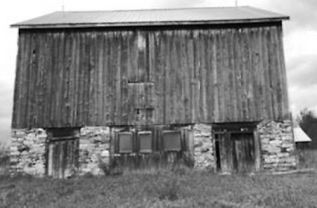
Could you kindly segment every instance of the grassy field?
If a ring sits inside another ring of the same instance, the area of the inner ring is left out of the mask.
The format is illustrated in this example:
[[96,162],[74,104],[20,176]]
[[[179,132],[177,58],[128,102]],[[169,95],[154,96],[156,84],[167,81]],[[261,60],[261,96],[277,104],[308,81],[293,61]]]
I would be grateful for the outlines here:
[[277,176],[260,175],[252,176],[224,176],[216,175],[206,172],[197,172],[181,169],[173,172],[169,171],[165,171],[136,173],[125,174],[117,177],[81,177],[64,180],[56,180],[48,178],[36,179],[32,177],[24,176],[9,178],[4,176],[0,178],[0,207],[49,207],[53,208],[64,207],[81,207],[85,208],[94,207],[217,207],[248,207],[252,208],[259,207],[272,207],[276,208],[283,207],[317,207],[317,174],[300,174]]
[[[238,175],[224,176],[213,174],[209,172],[199,172],[180,167],[172,171],[162,170],[143,172],[132,172],[117,176],[92,177],[88,175],[84,177],[77,177],[65,180],[60,180],[49,178],[36,178],[29,176],[20,176],[12,177],[6,176],[8,172],[9,160],[7,148],[0,146],[0,208],[17,208],[21,207],[58,208],[71,207],[69,208],[112,207],[178,207],[182,208],[193,207],[236,208],[234,207],[253,208],[261,207],[284,208],[317,207],[317,173],[309,173],[282,175],[262,175],[246,176]],[[316,152],[301,152],[300,158],[301,168],[316,168]]]

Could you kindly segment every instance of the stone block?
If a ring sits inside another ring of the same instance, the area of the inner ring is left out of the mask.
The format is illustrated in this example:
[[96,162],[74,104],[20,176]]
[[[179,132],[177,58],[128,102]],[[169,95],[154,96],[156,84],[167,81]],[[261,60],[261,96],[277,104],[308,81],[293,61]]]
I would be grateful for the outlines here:
[[[271,121],[264,124],[258,125],[258,130],[260,133],[260,138],[262,150],[261,152],[262,154],[263,162],[262,166],[266,169],[285,169],[285,167],[294,167],[294,161],[297,162],[293,158],[292,154],[294,153],[294,143],[292,131],[292,125],[291,121],[277,122]],[[269,142],[267,141],[270,137]]]
[[12,160],[12,164],[10,168],[12,173],[17,172],[15,171],[20,171],[34,175],[39,176],[43,175],[45,171],[45,162],[44,160],[46,135],[45,130],[41,129],[32,129],[28,130],[24,129],[12,129],[13,142],[11,143],[10,154],[10,160]]

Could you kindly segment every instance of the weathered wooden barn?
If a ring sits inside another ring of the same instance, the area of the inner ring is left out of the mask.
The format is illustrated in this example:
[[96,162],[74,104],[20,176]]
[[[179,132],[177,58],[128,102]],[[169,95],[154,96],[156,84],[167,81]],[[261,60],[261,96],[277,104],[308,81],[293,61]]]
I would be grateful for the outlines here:
[[289,109],[282,36],[282,21],[290,18],[283,15],[250,7],[227,7],[223,8],[198,8],[119,11],[57,12],[13,25],[19,29],[18,49],[12,125],[11,172],[25,172],[38,175],[48,174],[57,177],[65,177],[75,173],[83,174],[89,172],[96,174],[102,173],[102,167],[119,165],[131,168],[143,168],[183,162],[193,164],[195,168],[207,168],[223,173],[285,170],[296,167],[293,133]]

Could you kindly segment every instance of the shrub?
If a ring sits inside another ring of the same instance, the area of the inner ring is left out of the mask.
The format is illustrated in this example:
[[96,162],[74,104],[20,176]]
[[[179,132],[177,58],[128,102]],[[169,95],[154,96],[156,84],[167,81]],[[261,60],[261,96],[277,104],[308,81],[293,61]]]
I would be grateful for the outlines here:
[[147,192],[152,192],[154,189],[154,194],[161,200],[167,200],[174,201],[178,199],[179,197],[179,193],[181,186],[180,182],[177,177],[177,176],[172,173],[173,172],[161,170],[154,175],[155,179],[151,180],[150,182],[151,182],[147,188],[149,190],[144,190]]
[[98,160],[98,166],[103,172],[105,176],[109,176],[110,175],[114,176],[117,175],[121,175],[123,174],[123,170],[120,164],[114,159],[110,159],[109,163],[104,162],[100,157]]
[[299,161],[299,168],[317,168],[317,150],[311,149],[299,149],[297,150]]
[[9,174],[10,158],[10,154],[8,146],[5,145],[0,143],[0,175],[7,175]]

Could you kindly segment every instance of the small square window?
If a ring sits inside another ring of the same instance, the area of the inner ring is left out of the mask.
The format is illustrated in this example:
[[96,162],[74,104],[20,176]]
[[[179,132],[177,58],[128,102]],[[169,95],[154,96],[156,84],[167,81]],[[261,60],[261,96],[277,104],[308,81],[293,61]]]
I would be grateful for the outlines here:
[[151,153],[152,151],[152,132],[150,131],[142,131],[144,132],[139,132],[138,135],[140,145],[140,149],[139,152],[142,153]]
[[163,131],[163,135],[164,149],[166,151],[180,151],[181,149],[181,135],[179,131]]
[[119,153],[131,153],[133,152],[132,133],[130,132],[120,132],[119,135]]

